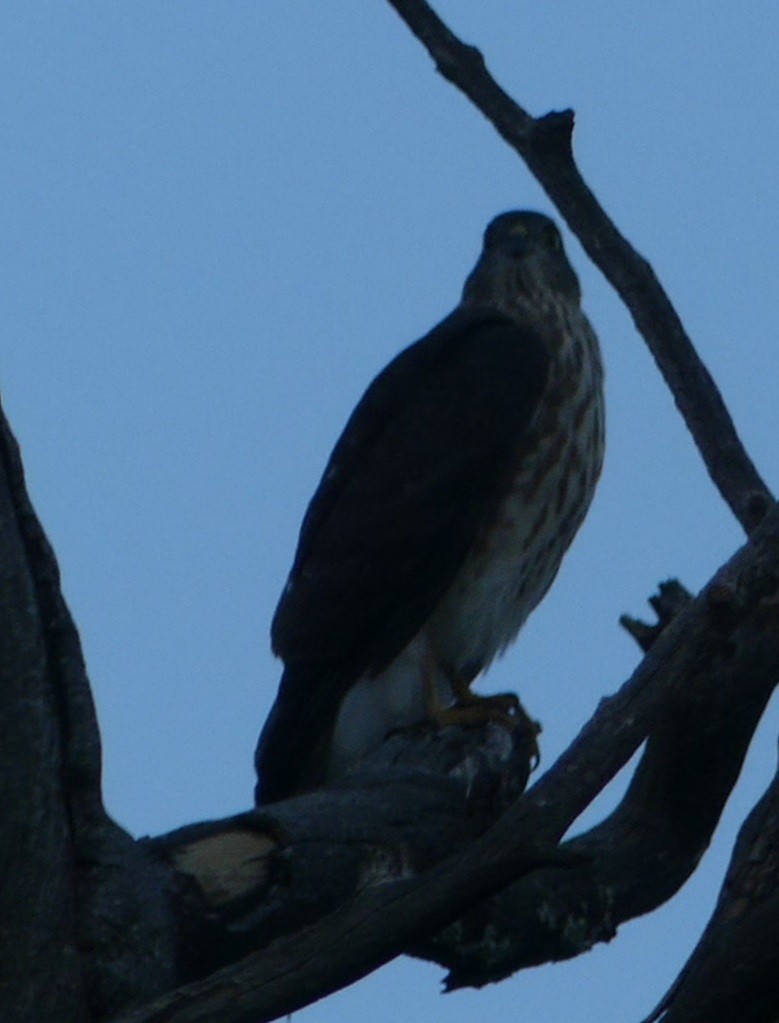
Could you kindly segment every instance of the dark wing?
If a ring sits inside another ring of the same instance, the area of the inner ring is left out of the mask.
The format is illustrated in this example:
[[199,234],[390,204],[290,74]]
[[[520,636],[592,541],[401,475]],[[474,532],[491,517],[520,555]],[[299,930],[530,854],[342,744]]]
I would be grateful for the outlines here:
[[342,696],[364,672],[377,673],[397,656],[423,625],[453,581],[476,538],[507,490],[522,454],[523,442],[546,384],[548,360],[542,340],[530,326],[520,326],[492,310],[458,310],[393,360],[368,388],[342,433],[303,521],[295,560],[272,625],[273,649],[287,664],[277,699],[257,749],[261,791],[294,788],[304,758],[330,733]]

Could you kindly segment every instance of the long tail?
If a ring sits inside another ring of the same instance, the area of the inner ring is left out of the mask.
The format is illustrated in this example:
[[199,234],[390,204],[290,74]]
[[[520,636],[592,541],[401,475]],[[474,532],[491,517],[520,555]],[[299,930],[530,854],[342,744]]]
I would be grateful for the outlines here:
[[268,804],[316,787],[325,781],[329,746],[340,698],[322,678],[322,668],[305,666],[287,666],[282,676],[277,696],[259,739],[255,755],[255,765],[258,776],[255,797],[257,805]]

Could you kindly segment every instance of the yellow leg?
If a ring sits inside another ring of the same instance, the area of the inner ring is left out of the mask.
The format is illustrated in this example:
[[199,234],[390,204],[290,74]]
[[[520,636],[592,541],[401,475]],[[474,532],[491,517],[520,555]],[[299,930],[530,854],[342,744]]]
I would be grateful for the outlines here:
[[505,693],[488,696],[482,696],[472,693],[468,683],[458,676],[450,682],[456,703],[446,706],[441,703],[435,684],[435,675],[432,668],[425,673],[426,710],[428,716],[441,728],[453,725],[464,726],[482,724],[488,721],[496,721],[511,729],[520,728],[531,738],[533,769],[540,762],[540,752],[536,738],[541,730],[540,724],[529,716],[514,693]]
[[477,707],[484,708],[485,720],[493,719],[495,710],[503,716],[509,718],[518,713],[522,710],[521,704],[515,693],[505,693],[488,696],[481,696],[472,692],[468,683],[458,676],[452,681],[452,689],[456,699],[455,707]]

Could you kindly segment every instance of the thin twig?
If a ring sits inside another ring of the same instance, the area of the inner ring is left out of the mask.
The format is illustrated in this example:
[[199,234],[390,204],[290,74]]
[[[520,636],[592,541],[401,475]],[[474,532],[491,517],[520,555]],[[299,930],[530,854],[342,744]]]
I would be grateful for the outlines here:
[[774,500],[739,439],[732,420],[717,387],[687,335],[679,317],[651,267],[621,235],[579,173],[572,154],[573,111],[566,111],[535,119],[518,105],[492,78],[479,51],[458,39],[424,0],[388,0],[391,5],[429,52],[441,74],[471,100],[527,165],[591,257],[624,301],[671,391],[717,489],[748,534],[759,523]]

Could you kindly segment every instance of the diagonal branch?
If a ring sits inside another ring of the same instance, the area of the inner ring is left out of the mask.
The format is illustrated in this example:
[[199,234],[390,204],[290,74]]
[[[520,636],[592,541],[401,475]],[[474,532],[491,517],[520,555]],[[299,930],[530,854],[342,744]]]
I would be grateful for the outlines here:
[[[555,848],[562,835],[648,735],[673,720],[679,699],[678,680],[713,677],[724,662],[731,688],[744,679],[760,679],[761,691],[770,691],[779,673],[779,630],[762,627],[766,614],[772,617],[779,593],[779,513],[773,512],[751,540],[662,634],[633,676],[614,697],[604,701],[572,746],[527,794],[516,801],[492,827],[461,852],[420,875],[369,888],[319,922],[285,936],[239,962],[122,1017],[122,1023],[203,1023],[217,1017],[225,1023],[259,1023],[291,1012],[353,982],[454,919],[478,901],[534,870],[551,865],[571,864],[571,858]],[[643,792],[643,803],[652,802],[652,791]]]
[[573,111],[566,111],[535,119],[523,109],[491,77],[480,52],[457,38],[424,0],[388,0],[391,5],[431,54],[440,73],[470,99],[528,166],[590,256],[622,298],[652,354],[693,437],[715,486],[747,533],[757,525],[774,499],[744,448],[717,387],[687,335],[679,317],[651,267],[621,235],[583,179],[575,163],[572,150]]
[[578,956],[598,942],[612,939],[621,923],[657,908],[677,892],[697,867],[717,825],[722,809],[739,775],[752,736],[779,679],[779,651],[765,625],[779,614],[779,589],[759,600],[759,610],[740,621],[727,605],[713,604],[707,617],[697,614],[688,622],[685,645],[699,654],[689,659],[683,674],[674,674],[674,688],[652,728],[630,784],[618,807],[595,828],[566,842],[563,849],[581,857],[580,863],[564,868],[549,866],[518,880],[488,901],[477,904],[465,917],[413,948],[413,953],[448,967],[447,990],[469,985],[479,987],[505,977],[519,969]]
[[767,790],[741,827],[716,909],[693,953],[669,992],[644,1023],[662,1019],[662,1023],[730,1023],[736,1019],[743,1023],[772,1023],[779,1018],[779,775],[777,771]]

